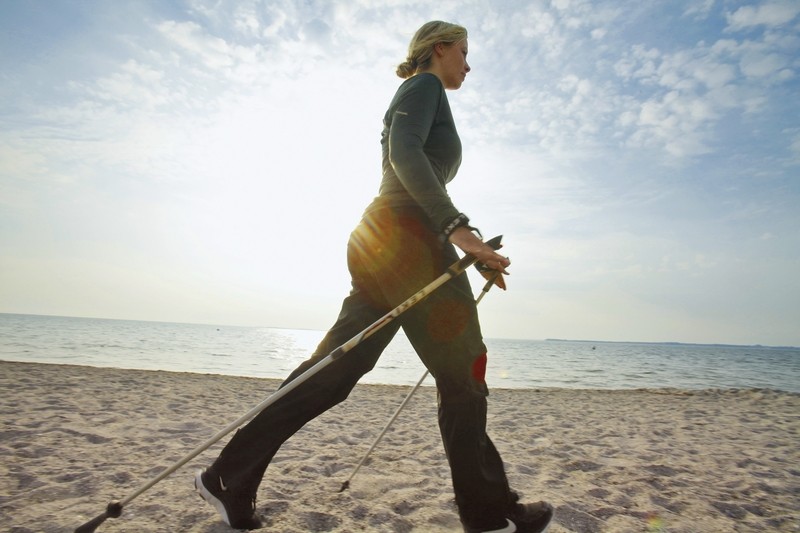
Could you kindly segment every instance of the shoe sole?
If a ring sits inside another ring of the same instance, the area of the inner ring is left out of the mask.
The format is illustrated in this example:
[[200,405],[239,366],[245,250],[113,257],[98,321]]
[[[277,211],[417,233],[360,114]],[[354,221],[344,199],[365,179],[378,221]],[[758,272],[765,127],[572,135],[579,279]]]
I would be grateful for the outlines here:
[[224,522],[229,526],[231,525],[226,509],[221,500],[214,496],[204,485],[202,479],[203,470],[199,470],[196,474],[194,482],[195,491],[199,494],[201,498],[213,507],[221,517]]
[[[514,523],[509,519],[507,519],[508,524],[505,528],[489,531],[484,533],[514,533],[519,531]],[[537,533],[546,533],[552,523],[553,515],[551,515],[550,519],[546,525]]]

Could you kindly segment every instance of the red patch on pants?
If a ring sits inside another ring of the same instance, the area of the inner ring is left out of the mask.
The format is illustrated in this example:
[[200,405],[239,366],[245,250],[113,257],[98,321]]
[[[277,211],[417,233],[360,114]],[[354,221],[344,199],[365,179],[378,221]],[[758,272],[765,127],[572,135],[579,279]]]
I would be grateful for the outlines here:
[[487,362],[487,354],[485,353],[476,358],[472,366],[472,375],[477,381],[482,383],[485,382],[485,378]]

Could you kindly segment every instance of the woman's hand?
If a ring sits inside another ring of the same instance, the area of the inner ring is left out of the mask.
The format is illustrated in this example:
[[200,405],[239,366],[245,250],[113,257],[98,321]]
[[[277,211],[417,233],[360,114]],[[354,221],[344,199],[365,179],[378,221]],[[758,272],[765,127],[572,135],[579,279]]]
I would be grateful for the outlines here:
[[505,291],[506,287],[502,274],[509,275],[506,269],[511,263],[509,259],[499,254],[493,249],[474,234],[471,230],[466,227],[459,227],[450,234],[449,241],[466,253],[471,255],[490,270],[480,273],[488,280],[493,276],[495,271],[500,273],[495,280],[495,284]]

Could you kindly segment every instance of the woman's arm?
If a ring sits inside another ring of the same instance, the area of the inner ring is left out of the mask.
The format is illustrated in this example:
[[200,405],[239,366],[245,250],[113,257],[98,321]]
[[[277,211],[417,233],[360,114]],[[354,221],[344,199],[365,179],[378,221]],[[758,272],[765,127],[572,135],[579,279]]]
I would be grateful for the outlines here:
[[[404,89],[393,106],[388,135],[389,160],[395,174],[405,190],[427,214],[437,229],[443,230],[446,224],[458,216],[459,212],[454,206],[446,190],[443,177],[438,176],[436,171],[443,172],[442,168],[434,169],[434,165],[446,164],[441,161],[432,162],[425,150],[433,125],[440,111],[444,90],[436,77],[432,75],[417,75],[421,76]],[[453,126],[452,136],[445,139],[438,137],[433,142],[437,143],[433,149],[442,152],[442,157],[460,162],[461,154],[460,142]]]

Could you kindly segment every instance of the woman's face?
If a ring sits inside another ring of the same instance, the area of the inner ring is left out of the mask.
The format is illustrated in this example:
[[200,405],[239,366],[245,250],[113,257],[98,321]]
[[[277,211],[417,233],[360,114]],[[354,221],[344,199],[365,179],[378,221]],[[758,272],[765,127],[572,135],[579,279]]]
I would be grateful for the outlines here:
[[467,73],[471,70],[467,62],[468,44],[467,39],[449,45],[442,43],[435,45],[439,66],[438,70],[443,84],[446,89],[458,89],[464,81]]

